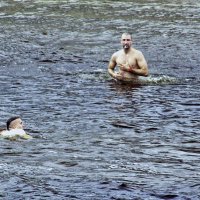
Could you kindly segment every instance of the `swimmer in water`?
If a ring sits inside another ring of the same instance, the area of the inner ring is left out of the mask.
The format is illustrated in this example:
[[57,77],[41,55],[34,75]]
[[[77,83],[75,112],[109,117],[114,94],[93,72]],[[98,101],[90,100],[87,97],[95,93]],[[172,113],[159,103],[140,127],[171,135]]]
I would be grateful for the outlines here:
[[[144,76],[144,77],[148,76],[148,68],[147,63],[142,53],[131,46],[132,44],[132,39],[130,34],[128,33],[123,33],[121,37],[121,42],[123,49],[120,50],[114,53],[111,58],[108,67],[108,72],[110,76],[117,80],[122,81],[137,81],[139,76]],[[115,72],[114,70],[117,65],[119,67],[119,71]]]
[[11,117],[11,118],[7,120],[7,129],[5,130],[1,130],[0,135],[1,136],[5,138],[10,138],[18,136],[19,137],[24,139],[28,139],[32,138],[30,135],[26,134],[25,130],[24,132],[24,126],[23,122],[20,117],[16,116],[15,117]]

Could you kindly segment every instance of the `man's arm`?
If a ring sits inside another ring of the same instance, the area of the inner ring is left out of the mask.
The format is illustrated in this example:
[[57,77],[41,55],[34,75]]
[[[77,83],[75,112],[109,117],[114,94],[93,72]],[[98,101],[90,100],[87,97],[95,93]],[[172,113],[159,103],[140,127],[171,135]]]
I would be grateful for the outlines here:
[[110,60],[108,66],[108,72],[110,75],[111,76],[114,78],[115,78],[115,74],[114,71],[116,64],[115,58],[114,55],[113,55]]
[[123,80],[123,77],[118,73],[114,72],[114,70],[117,64],[116,61],[116,57],[113,53],[113,56],[112,56],[108,66],[108,72],[110,75],[111,76],[115,79],[119,80]]
[[142,76],[148,76],[148,66],[146,61],[143,55],[140,51],[138,51],[137,62],[139,69],[135,68],[133,68],[133,73],[135,73]]

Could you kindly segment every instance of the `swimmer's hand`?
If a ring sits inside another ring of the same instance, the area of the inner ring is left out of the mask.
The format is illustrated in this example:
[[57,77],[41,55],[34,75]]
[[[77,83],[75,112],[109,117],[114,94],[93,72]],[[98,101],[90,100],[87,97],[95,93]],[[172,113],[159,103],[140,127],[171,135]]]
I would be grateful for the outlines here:
[[114,79],[119,80],[123,80],[125,78],[119,73],[114,73],[113,76]]
[[128,72],[135,75],[142,76],[148,76],[148,69],[144,68],[137,68],[133,66],[131,66],[128,64],[120,64],[120,70],[123,71]]
[[120,69],[123,71],[129,72],[130,73],[134,73],[134,68],[132,67],[128,64],[120,64]]
[[33,137],[27,134],[23,134],[25,135],[21,136],[22,139],[27,139],[25,140],[29,139],[33,139],[31,138]]

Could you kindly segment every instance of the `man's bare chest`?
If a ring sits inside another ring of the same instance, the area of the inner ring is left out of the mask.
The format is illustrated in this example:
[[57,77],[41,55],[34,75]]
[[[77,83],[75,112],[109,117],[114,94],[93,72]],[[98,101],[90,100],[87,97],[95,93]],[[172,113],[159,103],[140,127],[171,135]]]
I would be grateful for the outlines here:
[[116,60],[117,64],[120,65],[122,64],[125,65],[123,64],[127,65],[128,64],[130,66],[137,66],[137,61],[135,57],[130,55],[126,55],[128,56],[119,56]]

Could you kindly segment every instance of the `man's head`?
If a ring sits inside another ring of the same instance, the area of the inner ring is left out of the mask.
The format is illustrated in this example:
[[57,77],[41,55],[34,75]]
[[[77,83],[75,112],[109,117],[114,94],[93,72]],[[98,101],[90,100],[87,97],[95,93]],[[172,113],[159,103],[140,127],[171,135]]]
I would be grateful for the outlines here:
[[12,118],[8,119],[7,124],[7,130],[14,129],[23,129],[23,123],[20,117],[16,116],[17,117],[10,117]]
[[124,50],[127,50],[131,47],[132,43],[132,39],[130,34],[128,33],[123,33],[121,37],[121,43],[123,47]]

